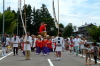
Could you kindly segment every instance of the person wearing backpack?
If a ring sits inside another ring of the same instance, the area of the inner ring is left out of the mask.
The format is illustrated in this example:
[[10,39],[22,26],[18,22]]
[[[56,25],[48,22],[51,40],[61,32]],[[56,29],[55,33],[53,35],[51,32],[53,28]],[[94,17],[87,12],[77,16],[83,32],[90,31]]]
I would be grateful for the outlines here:
[[6,56],[7,44],[7,39],[6,41],[7,34],[5,32],[1,39],[2,45],[2,56]]
[[97,58],[99,50],[98,52],[98,49],[96,41],[95,43],[94,41],[93,46],[94,46],[93,53],[95,63],[93,64],[97,64]]

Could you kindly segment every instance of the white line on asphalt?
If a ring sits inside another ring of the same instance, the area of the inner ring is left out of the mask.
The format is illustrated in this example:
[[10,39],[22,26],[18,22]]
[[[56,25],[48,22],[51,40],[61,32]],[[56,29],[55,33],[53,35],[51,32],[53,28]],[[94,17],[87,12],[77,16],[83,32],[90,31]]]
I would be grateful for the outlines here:
[[50,59],[47,59],[50,65],[50,66],[54,66]]
[[[93,61],[94,61],[94,59],[90,59]],[[82,56],[80,53],[79,56]],[[85,56],[83,55],[83,57],[87,57]],[[99,61],[96,62],[100,63]]]
[[12,54],[14,52],[12,52],[10,53],[5,56],[1,58],[0,59],[1,60]]
[[[80,56],[82,56],[81,54],[77,54]],[[83,58],[84,57],[87,57],[85,56],[83,54]],[[94,59],[90,59],[93,61],[94,61]],[[99,63],[100,63],[100,61],[96,61]],[[70,52],[69,50],[68,52]],[[76,54],[75,52],[74,54]]]

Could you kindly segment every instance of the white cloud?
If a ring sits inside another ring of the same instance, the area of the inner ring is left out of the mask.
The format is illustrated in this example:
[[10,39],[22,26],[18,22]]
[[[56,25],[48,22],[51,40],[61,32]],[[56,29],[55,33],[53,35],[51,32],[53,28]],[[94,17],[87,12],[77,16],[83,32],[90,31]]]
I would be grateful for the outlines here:
[[[58,1],[60,1],[60,12],[59,10],[60,14],[60,23],[64,24],[65,27],[68,23],[73,23],[73,25],[80,26],[84,24],[85,22],[90,23],[98,23],[96,24],[100,25],[99,20],[100,22],[100,10],[99,5],[100,7],[100,1],[98,0],[93,0],[93,2],[91,1],[92,2],[87,2],[90,0],[60,0]],[[52,5],[52,0],[25,0],[27,5],[28,4],[29,4],[33,7],[31,8],[35,7],[36,9],[40,8],[42,4],[46,4],[47,7],[51,15],[53,16]],[[5,0],[5,9],[9,6],[10,6],[12,10],[17,10],[18,6],[18,0]],[[53,0],[55,1],[55,7],[57,16],[58,16],[58,12],[57,8],[58,10],[57,2],[58,0],[57,0]],[[3,6],[2,0],[0,2],[1,6],[0,7],[0,12],[2,12],[3,8],[2,4]],[[22,0],[22,7],[24,4],[24,0]]]

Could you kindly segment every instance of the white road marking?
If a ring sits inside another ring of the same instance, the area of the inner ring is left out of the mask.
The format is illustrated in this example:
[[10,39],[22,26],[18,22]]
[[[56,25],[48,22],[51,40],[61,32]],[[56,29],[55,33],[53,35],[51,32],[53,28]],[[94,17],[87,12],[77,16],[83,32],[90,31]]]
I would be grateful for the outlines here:
[[[83,55],[79,54],[77,55],[81,56]],[[94,61],[94,59],[90,59],[93,61]],[[96,61],[99,63],[100,63],[100,61]],[[84,54],[83,57],[86,57]],[[70,52],[69,50],[68,52]],[[74,54],[76,54],[75,52]]]
[[47,59],[50,65],[50,66],[54,66],[50,59]]
[[[90,59],[93,61],[94,61],[94,59]],[[100,63],[100,61],[96,61],[99,63]],[[82,56],[80,53],[79,56]],[[85,56],[83,55],[83,57],[87,57]]]
[[0,58],[0,60],[1,60],[12,54],[14,52],[12,52],[10,53],[5,56]]

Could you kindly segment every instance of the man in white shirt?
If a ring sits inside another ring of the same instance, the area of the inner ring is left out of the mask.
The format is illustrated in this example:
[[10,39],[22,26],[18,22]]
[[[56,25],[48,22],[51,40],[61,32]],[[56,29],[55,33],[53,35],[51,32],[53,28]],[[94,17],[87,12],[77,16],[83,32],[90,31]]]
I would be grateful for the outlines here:
[[56,53],[57,60],[60,60],[61,54],[61,52],[64,47],[64,40],[61,36],[61,34],[59,34],[59,36],[54,39],[56,44],[56,51],[55,49]]
[[24,41],[24,45],[25,55],[26,60],[30,60],[30,54],[32,42],[32,36],[31,38],[29,31],[25,37]]
[[19,37],[15,34],[14,35],[11,40],[11,42],[13,45],[13,52],[15,57],[15,51],[17,56],[18,54],[18,48],[20,41]]
[[81,41],[82,40],[78,37],[80,36],[75,36],[77,37],[73,40],[74,44],[75,52],[76,52],[76,56],[78,56],[79,52],[79,45]]

